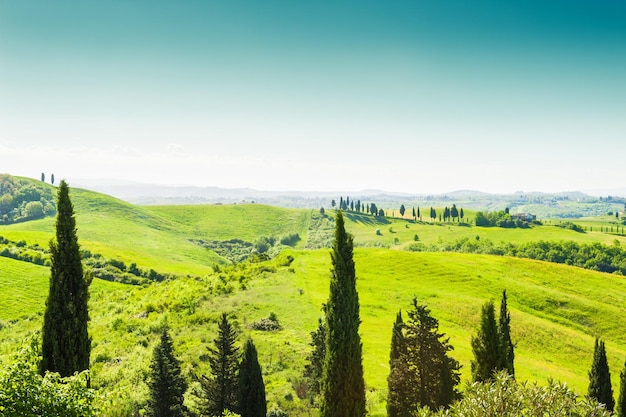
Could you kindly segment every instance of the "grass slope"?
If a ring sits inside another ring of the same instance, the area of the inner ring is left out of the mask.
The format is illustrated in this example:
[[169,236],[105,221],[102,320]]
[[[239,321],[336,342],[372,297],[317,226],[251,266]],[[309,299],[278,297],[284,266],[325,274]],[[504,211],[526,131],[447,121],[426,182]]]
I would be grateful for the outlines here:
[[[606,340],[615,389],[626,352],[626,324],[624,306],[626,283],[621,277],[535,261],[491,256],[433,253],[411,253],[368,248],[355,251],[362,319],[361,332],[364,349],[364,367],[371,415],[384,415],[384,392],[386,385],[390,331],[397,310],[408,308],[413,295],[430,307],[455,349],[453,356],[461,361],[464,381],[469,378],[471,354],[470,340],[478,325],[480,306],[491,297],[498,303],[502,288],[507,288],[512,318],[512,333],[516,346],[516,367],[518,379],[544,382],[549,378],[566,381],[579,393],[586,393],[588,369],[591,363],[594,335],[600,336]],[[254,276],[244,290],[236,288],[229,294],[218,295],[210,290],[217,277],[168,281],[141,288],[96,281],[92,287],[90,332],[93,338],[92,367],[94,386],[116,393],[116,407],[146,399],[145,376],[160,326],[166,319],[172,328],[176,349],[186,372],[207,373],[206,349],[215,337],[217,318],[222,311],[232,312],[243,337],[251,336],[257,345],[266,380],[270,404],[280,404],[283,409],[305,408],[293,391],[292,382],[301,375],[310,339],[309,333],[315,328],[328,292],[330,258],[328,250],[289,252],[295,259],[290,266],[279,266],[288,254],[284,253],[268,272],[256,273],[241,271],[241,275]],[[18,262],[0,258],[2,270],[8,265],[16,270],[13,274],[1,274],[0,285],[7,286],[36,272],[31,292],[40,294],[22,301],[14,314],[31,315],[11,322],[0,334],[4,354],[29,332],[40,327],[42,306],[47,275],[40,271],[20,270]],[[278,316],[285,330],[270,333],[251,330],[247,325],[272,313]]]
[[[304,248],[313,211],[286,209],[257,205],[140,207],[89,191],[72,189],[81,248],[161,272],[197,276],[136,287],[95,280],[90,291],[93,385],[109,393],[109,415],[129,415],[135,402],[145,402],[147,369],[162,323],[168,321],[185,373],[207,373],[206,349],[215,337],[217,319],[223,310],[232,313],[243,336],[253,336],[264,371],[270,405],[278,404],[296,415],[304,412],[306,402],[298,401],[292,386],[302,372],[310,338],[327,297],[330,262],[329,250],[292,250],[265,264],[228,267],[221,273],[213,271],[212,265],[226,261],[207,249],[191,243],[190,239],[221,240],[237,238],[253,242],[257,237],[297,233],[303,238],[297,247]],[[502,289],[507,289],[512,318],[512,335],[517,344],[516,365],[518,379],[544,381],[550,377],[566,381],[580,393],[585,393],[595,335],[606,340],[615,391],[626,351],[625,278],[566,266],[520,259],[452,253],[410,253],[397,250],[414,241],[415,234],[425,243],[478,237],[495,241],[572,240],[579,242],[626,243],[623,237],[595,231],[612,220],[608,218],[584,220],[594,227],[594,232],[580,233],[550,225],[526,229],[483,228],[449,224],[426,224],[404,219],[376,218],[347,212],[346,227],[355,237],[355,258],[360,296],[366,384],[369,388],[368,405],[372,415],[383,415],[391,325],[398,310],[408,308],[413,295],[430,307],[455,348],[453,354],[463,365],[463,379],[469,379],[471,353],[470,340],[478,324],[480,306],[492,297],[498,304]],[[0,356],[5,357],[31,332],[40,328],[48,287],[49,269],[0,257]],[[11,240],[46,246],[54,234],[54,218],[0,227],[0,235]],[[268,316],[274,311],[285,328],[271,334],[250,330],[248,324]],[[288,266],[286,260],[288,253],[296,259]]]
[[[133,205],[106,195],[79,189],[70,189],[70,196],[75,207],[78,235],[81,248],[129,263],[135,262],[142,269],[154,269],[160,272],[181,275],[201,275],[210,273],[214,264],[226,263],[227,261],[213,252],[193,243],[190,239],[223,240],[236,238],[251,241],[260,236],[281,236],[296,232],[305,240],[310,216],[310,210],[285,209],[258,205],[145,207]],[[0,227],[0,236],[15,241],[24,240],[29,244],[37,243],[46,248],[54,232],[54,217]]]

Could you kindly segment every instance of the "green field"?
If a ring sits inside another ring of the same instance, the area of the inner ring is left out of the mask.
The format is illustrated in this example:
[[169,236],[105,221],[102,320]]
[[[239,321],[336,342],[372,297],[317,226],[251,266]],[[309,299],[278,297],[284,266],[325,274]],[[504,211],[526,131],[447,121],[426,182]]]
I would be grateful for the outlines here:
[[[79,240],[83,249],[183,277],[139,287],[95,280],[91,287],[90,330],[93,339],[92,368],[94,386],[109,394],[110,410],[130,410],[136,401],[140,406],[145,401],[147,369],[160,327],[166,319],[171,328],[176,350],[186,374],[207,372],[206,352],[216,334],[216,320],[223,310],[235,315],[242,339],[250,334],[257,345],[267,387],[270,408],[277,405],[295,415],[307,415],[306,402],[298,400],[292,384],[301,377],[310,340],[328,293],[330,258],[328,249],[304,250],[317,211],[279,208],[254,204],[236,205],[138,207],[104,195],[81,190],[70,190],[76,213]],[[596,227],[610,225],[610,218],[584,219],[581,224],[594,225],[594,232],[581,233],[548,224],[527,229],[480,228],[467,225],[418,223],[408,219],[381,218],[346,213],[346,228],[355,236],[355,255],[361,311],[364,368],[371,416],[383,416],[391,327],[398,310],[408,308],[414,295],[429,306],[455,349],[451,354],[462,363],[462,381],[470,379],[471,339],[477,328],[481,304],[492,298],[498,304],[502,290],[507,289],[513,339],[516,344],[516,378],[544,383],[548,378],[565,381],[579,393],[586,393],[588,368],[591,364],[594,337],[599,336],[606,341],[615,392],[618,386],[619,373],[626,357],[626,282],[623,277],[568,266],[515,258],[455,253],[414,253],[401,250],[418,236],[419,242],[434,243],[467,237],[520,243],[538,240],[573,240],[581,243],[625,241],[623,237],[597,231]],[[48,286],[49,268],[0,257],[0,356],[6,360],[28,334],[40,328]],[[191,241],[195,239],[218,240],[240,239],[251,242],[262,236],[280,236],[297,232],[302,239],[295,248],[286,250],[274,260],[230,266],[225,259]],[[45,246],[54,234],[54,218],[0,227],[0,235],[10,240]],[[284,328],[277,332],[251,331],[249,324],[274,312]],[[214,264],[222,264],[221,272],[214,272]]]

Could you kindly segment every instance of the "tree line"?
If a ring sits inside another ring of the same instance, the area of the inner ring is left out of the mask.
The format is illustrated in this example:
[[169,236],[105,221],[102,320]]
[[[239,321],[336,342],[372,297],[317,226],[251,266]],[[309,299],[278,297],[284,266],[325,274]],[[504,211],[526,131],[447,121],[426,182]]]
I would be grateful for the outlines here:
[[406,249],[410,251],[454,252],[487,254],[523,258],[570,265],[586,269],[602,272],[626,275],[626,250],[620,246],[619,241],[612,245],[606,245],[598,242],[588,243],[579,243],[572,241],[536,241],[517,244],[510,242],[502,242],[496,243],[488,239],[464,237],[453,241],[425,244],[420,242],[410,244]]
[[[331,208],[336,208],[345,212],[353,212],[374,215],[372,216],[384,217],[390,213],[379,207],[374,203],[363,203],[359,200],[353,201],[348,195],[345,199],[341,196],[338,204],[335,199],[331,199]],[[452,221],[463,222],[465,215],[463,208],[457,208],[456,203],[449,207],[444,207],[439,213],[435,208],[430,207],[427,218],[430,218],[434,223],[438,218],[440,222],[448,222]],[[423,210],[419,206],[412,208],[412,218],[416,221],[422,221],[423,217]],[[400,216],[404,218],[408,210],[403,203],[399,208]],[[319,210],[323,215],[324,211],[323,207]]]

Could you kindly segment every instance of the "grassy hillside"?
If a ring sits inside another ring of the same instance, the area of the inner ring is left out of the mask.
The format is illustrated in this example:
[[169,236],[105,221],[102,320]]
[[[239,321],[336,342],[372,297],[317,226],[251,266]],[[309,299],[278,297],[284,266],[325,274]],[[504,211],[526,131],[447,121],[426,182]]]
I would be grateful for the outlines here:
[[[498,302],[502,288],[507,288],[512,318],[512,334],[517,345],[516,366],[518,379],[544,382],[550,377],[565,381],[580,393],[585,393],[595,334],[606,339],[615,387],[626,352],[625,312],[626,284],[622,278],[560,265],[500,257],[457,254],[393,252],[383,249],[359,249],[355,252],[361,308],[365,376],[373,415],[382,415],[391,327],[397,311],[408,307],[413,295],[430,307],[455,348],[453,356],[461,361],[464,381],[469,378],[471,354],[470,340],[478,325],[480,306],[491,297]],[[142,287],[132,287],[96,281],[92,287],[91,310],[91,332],[94,343],[92,354],[94,385],[116,393],[121,405],[145,399],[146,389],[144,379],[160,324],[166,319],[172,328],[177,352],[184,363],[185,372],[207,373],[206,350],[215,336],[217,316],[224,310],[234,315],[242,334],[252,336],[257,344],[267,383],[270,404],[280,404],[283,409],[294,408],[301,404],[293,391],[292,382],[300,376],[308,350],[309,334],[316,326],[322,304],[327,299],[330,258],[327,250],[290,252],[295,259],[290,266],[283,266],[286,254],[266,264],[266,273],[248,269],[234,269],[225,280],[234,286],[229,294],[219,293],[219,276],[209,276],[201,280],[183,278]],[[28,279],[32,282],[32,295],[20,301],[21,309],[7,317],[1,335],[4,353],[19,342],[26,333],[40,327],[47,276],[43,267],[35,267],[44,271],[15,270],[13,275],[2,274],[0,285]],[[247,325],[272,313],[277,315],[284,329],[278,332],[267,333],[250,330]],[[2,271],[18,262],[1,259]],[[245,290],[240,289],[240,276],[247,277]]]
[[[71,197],[75,207],[80,247],[145,268],[182,277],[140,287],[95,280],[90,290],[90,332],[93,338],[92,369],[94,386],[108,393],[110,415],[124,415],[145,402],[147,369],[160,328],[167,320],[186,375],[208,373],[207,349],[216,335],[216,321],[223,310],[232,314],[243,338],[249,334],[255,340],[264,372],[270,406],[277,405],[295,415],[305,415],[306,402],[298,399],[293,386],[301,376],[310,339],[328,294],[330,262],[329,249],[303,250],[311,240],[322,242],[332,231],[332,214],[322,222],[317,211],[285,209],[259,205],[166,206],[140,207],[90,191],[71,189]],[[516,372],[518,379],[544,381],[548,378],[567,381],[578,393],[585,393],[595,335],[606,340],[615,391],[626,352],[626,282],[623,277],[535,261],[492,256],[451,253],[410,253],[399,250],[414,242],[433,243],[467,237],[520,243],[538,240],[566,240],[626,244],[624,237],[595,230],[614,221],[608,217],[582,220],[595,231],[581,233],[548,224],[527,229],[486,228],[455,224],[417,223],[407,219],[382,218],[346,213],[346,227],[355,237],[355,253],[361,309],[365,375],[368,392],[368,406],[373,416],[383,416],[391,327],[398,309],[407,309],[413,296],[429,306],[455,349],[452,355],[462,363],[463,380],[469,379],[471,354],[470,340],[477,328],[481,304],[490,299],[499,302],[502,289],[507,290],[512,319],[512,334],[516,347]],[[40,328],[48,287],[49,268],[0,257],[0,358],[6,358],[30,333]],[[242,239],[250,243],[263,236],[281,236],[296,233],[303,239],[272,261],[229,265],[226,259],[192,241]],[[54,232],[54,218],[50,218],[0,227],[0,237],[46,247]],[[277,332],[256,332],[248,326],[274,312],[284,328]],[[214,264],[222,264],[215,273]]]
[[[286,209],[257,205],[144,207],[132,205],[109,196],[80,189],[71,189],[70,193],[75,209],[79,241],[82,248],[128,263],[136,263],[140,268],[180,275],[202,275],[210,272],[212,265],[228,263],[226,259],[192,242],[193,239],[224,240],[236,238],[252,241],[261,236],[280,236],[295,232],[306,238],[310,210]],[[29,244],[38,244],[46,248],[54,233],[54,217],[0,227],[0,235],[12,241],[24,240]]]

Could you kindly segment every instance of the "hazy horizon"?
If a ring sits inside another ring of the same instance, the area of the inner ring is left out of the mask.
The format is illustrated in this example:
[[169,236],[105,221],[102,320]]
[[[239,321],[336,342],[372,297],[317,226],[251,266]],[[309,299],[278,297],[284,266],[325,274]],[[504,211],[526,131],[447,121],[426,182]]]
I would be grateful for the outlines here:
[[464,190],[501,193],[624,189],[623,158],[626,144],[626,2],[603,0],[596,2],[556,0],[550,3],[534,0],[504,4],[496,1],[392,2],[356,1],[303,3],[297,2],[128,1],[89,2],[32,0],[0,2],[0,172],[37,178],[41,172],[69,179],[109,178],[154,184],[271,190],[327,191],[376,189],[413,194],[430,194]]

